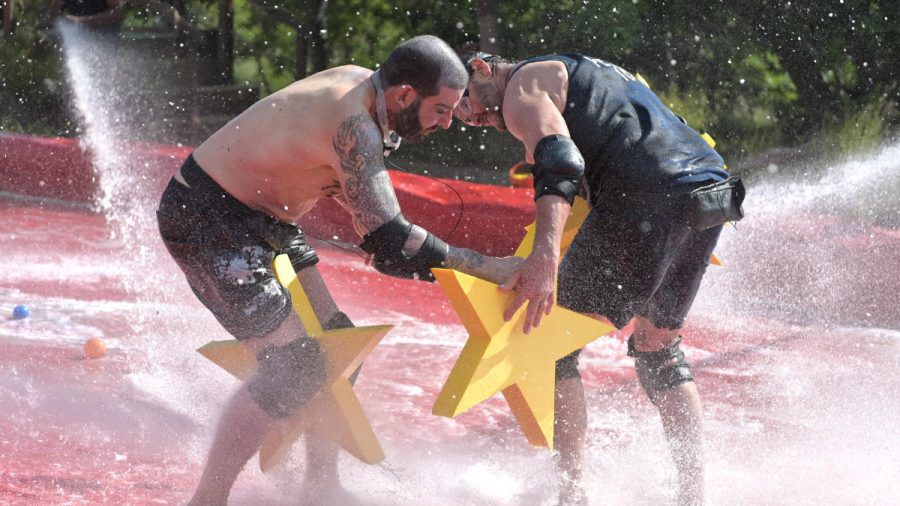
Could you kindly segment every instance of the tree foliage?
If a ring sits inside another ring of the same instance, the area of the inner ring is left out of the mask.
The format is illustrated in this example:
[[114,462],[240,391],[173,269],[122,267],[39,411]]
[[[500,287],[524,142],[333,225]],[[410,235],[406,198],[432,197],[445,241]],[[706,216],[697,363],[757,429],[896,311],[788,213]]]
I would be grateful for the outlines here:
[[[411,0],[234,0],[235,78],[270,93],[301,77],[329,66],[352,64],[375,68],[396,44],[416,34],[433,33],[459,49],[485,45],[514,58],[557,52],[578,52],[607,59],[643,75],[670,106],[694,125],[714,133],[726,153],[732,157],[773,145],[800,144],[821,130],[844,128],[842,123],[877,113],[880,136],[898,125],[897,106],[900,84],[900,14],[895,0],[789,1],[603,0],[438,0],[427,2]],[[29,2],[21,5],[20,25],[0,50],[0,105],[7,108],[45,94],[60,93],[44,84],[58,81],[58,72],[51,63],[52,51],[34,52],[35,25],[40,9]],[[488,163],[509,166],[512,145],[495,134],[457,128],[449,137],[412,152],[464,164],[486,160],[480,146],[487,144]],[[185,18],[195,27],[212,28],[218,25],[217,0],[182,0]],[[479,40],[483,31],[491,40]]]

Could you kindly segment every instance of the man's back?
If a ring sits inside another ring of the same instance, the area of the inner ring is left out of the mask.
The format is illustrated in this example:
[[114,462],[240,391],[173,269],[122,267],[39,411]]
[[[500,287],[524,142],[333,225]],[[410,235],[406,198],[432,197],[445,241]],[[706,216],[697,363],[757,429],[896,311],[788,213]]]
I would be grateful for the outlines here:
[[692,182],[708,176],[708,171],[721,172],[724,160],[701,137],[664,106],[657,96],[631,74],[617,66],[599,59],[575,54],[545,56],[523,61],[524,65],[535,62],[553,60],[565,64],[569,75],[565,106],[562,114],[572,138],[586,161],[586,176],[593,192],[612,190],[627,190],[658,191],[677,184]]
[[287,220],[296,219],[311,208],[319,198],[331,196],[338,190],[335,168],[339,160],[333,146],[333,140],[341,122],[350,115],[367,114],[374,99],[374,92],[368,80],[373,71],[355,66],[343,66],[321,72],[293,84],[259,101],[222,128],[195,150],[194,155],[201,167],[226,190],[248,206]]

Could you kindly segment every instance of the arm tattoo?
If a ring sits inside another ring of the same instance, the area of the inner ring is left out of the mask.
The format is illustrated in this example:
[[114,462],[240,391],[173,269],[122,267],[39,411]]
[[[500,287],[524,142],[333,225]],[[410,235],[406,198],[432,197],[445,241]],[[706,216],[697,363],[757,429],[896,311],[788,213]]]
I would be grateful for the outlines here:
[[459,270],[472,270],[481,268],[485,262],[485,257],[477,252],[467,249],[450,246],[445,262],[448,268]]
[[341,170],[346,178],[344,185],[344,192],[347,202],[354,210],[358,223],[371,232],[397,215],[400,210],[390,179],[384,166],[382,139],[377,127],[367,115],[361,114],[344,119],[333,140],[333,147],[340,159]]

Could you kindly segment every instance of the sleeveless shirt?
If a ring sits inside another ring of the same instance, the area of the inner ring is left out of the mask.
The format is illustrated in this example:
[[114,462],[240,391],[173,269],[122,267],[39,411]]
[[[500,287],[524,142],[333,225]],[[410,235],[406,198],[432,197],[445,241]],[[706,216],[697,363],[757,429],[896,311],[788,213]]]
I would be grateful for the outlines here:
[[602,192],[631,191],[650,192],[665,191],[684,184],[727,179],[722,157],[694,130],[667,108],[651,90],[622,68],[602,60],[576,54],[538,56],[519,63],[510,75],[528,63],[551,60],[565,63],[569,77],[565,109],[562,114],[573,140],[586,161],[586,176],[592,199]]

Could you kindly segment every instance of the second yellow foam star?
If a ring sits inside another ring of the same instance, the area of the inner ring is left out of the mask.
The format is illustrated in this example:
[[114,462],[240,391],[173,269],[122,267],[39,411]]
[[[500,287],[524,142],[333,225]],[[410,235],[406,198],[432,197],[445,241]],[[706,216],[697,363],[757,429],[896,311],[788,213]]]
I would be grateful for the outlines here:
[[612,326],[558,306],[542,320],[541,325],[526,335],[523,331],[525,308],[520,309],[509,322],[503,320],[503,313],[513,295],[500,291],[496,285],[453,270],[435,269],[434,274],[469,333],[469,338],[433,407],[433,414],[454,417],[501,391],[530,443],[535,446],[552,447],[555,392],[555,364],[557,360],[615,329]]

